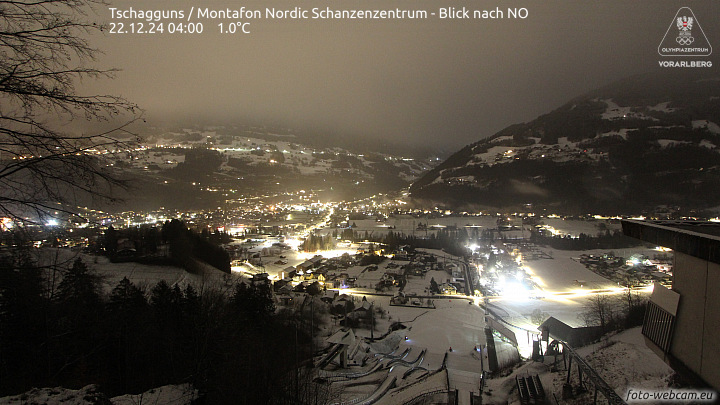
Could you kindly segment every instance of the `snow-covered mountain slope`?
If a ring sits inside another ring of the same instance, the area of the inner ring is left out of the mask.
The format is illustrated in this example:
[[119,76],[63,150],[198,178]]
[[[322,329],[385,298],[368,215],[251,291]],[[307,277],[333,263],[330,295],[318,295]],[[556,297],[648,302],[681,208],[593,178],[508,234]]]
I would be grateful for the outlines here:
[[339,148],[312,147],[301,143],[291,136],[274,136],[250,133],[240,135],[231,129],[221,127],[208,129],[152,130],[134,149],[114,154],[110,160],[111,164],[129,175],[134,175],[140,191],[127,199],[138,205],[144,200],[153,199],[143,205],[166,207],[181,203],[186,205],[215,207],[226,201],[246,196],[296,193],[301,190],[333,194],[328,198],[343,199],[361,198],[380,192],[396,191],[407,186],[439,162],[428,159],[415,159],[410,157],[376,153],[358,153]]
[[185,129],[180,132],[167,132],[150,136],[143,141],[144,148],[135,152],[129,162],[134,168],[152,170],[170,169],[185,161],[186,149],[195,148],[203,148],[220,152],[223,156],[222,171],[231,171],[239,166],[257,166],[270,165],[307,175],[335,173],[339,171],[358,175],[360,179],[371,179],[379,169],[392,167],[401,180],[410,181],[417,179],[428,168],[431,162],[379,153],[359,154],[339,148],[313,148],[290,140],[270,140],[251,137],[222,135],[222,130],[204,131]]
[[559,108],[528,123],[513,125],[486,139],[467,146],[436,167],[412,185],[411,194],[416,200],[457,207],[466,206],[507,208],[531,206],[569,212],[584,213],[604,211],[633,212],[663,205],[679,206],[690,209],[720,206],[720,77],[697,77],[686,75],[655,74],[630,78],[577,98]]

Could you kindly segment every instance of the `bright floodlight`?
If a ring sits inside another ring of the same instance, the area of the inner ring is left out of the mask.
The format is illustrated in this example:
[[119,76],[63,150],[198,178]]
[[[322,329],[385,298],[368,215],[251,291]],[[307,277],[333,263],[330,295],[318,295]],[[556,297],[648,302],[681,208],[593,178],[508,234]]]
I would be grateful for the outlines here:
[[527,300],[530,298],[529,290],[523,284],[514,282],[510,282],[505,284],[501,291],[502,291],[502,296],[507,299],[512,300],[520,301]]

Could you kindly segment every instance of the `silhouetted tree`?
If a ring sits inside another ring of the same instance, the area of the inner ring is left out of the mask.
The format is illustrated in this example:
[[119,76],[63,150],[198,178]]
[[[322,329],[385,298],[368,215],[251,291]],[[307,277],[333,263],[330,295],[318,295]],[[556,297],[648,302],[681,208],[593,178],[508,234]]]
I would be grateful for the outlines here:
[[118,233],[111,224],[105,232],[104,239],[104,246],[106,251],[110,256],[114,255],[117,251],[118,245]]
[[95,361],[95,356],[99,356],[104,344],[100,326],[104,317],[104,303],[101,296],[100,277],[91,271],[79,257],[63,275],[55,296],[57,314],[55,332],[55,337],[50,343],[50,350],[55,361],[51,365],[52,370],[51,379],[57,379],[74,385],[88,373],[94,373],[99,371],[100,364]]
[[266,318],[275,311],[275,307],[270,286],[269,284],[263,283],[249,285],[241,282],[237,284],[233,295],[231,299],[231,303],[233,310],[243,318],[257,321]]
[[17,257],[0,257],[0,395],[13,394],[47,378],[46,365],[46,352],[43,345],[46,336],[45,329],[48,306],[42,283],[42,274],[30,261],[26,252],[21,251]]
[[113,289],[109,297],[108,308],[107,328],[112,339],[115,355],[110,358],[115,358],[115,365],[119,378],[113,379],[118,386],[123,392],[143,389],[142,381],[144,374],[137,371],[144,368],[144,361],[147,357],[143,352],[145,345],[143,341],[146,337],[147,330],[144,324],[148,311],[148,305],[143,291],[125,277]]
[[595,294],[588,298],[583,311],[580,315],[584,320],[587,326],[600,326],[605,330],[609,330],[617,326],[617,322],[619,317],[617,301],[612,296],[604,294]]
[[320,286],[319,282],[315,281],[306,288],[306,292],[310,295],[313,296],[320,294],[322,290],[321,286]]
[[434,294],[440,294],[441,292],[441,291],[438,284],[437,283],[434,279],[434,277],[432,277],[430,283],[430,292]]

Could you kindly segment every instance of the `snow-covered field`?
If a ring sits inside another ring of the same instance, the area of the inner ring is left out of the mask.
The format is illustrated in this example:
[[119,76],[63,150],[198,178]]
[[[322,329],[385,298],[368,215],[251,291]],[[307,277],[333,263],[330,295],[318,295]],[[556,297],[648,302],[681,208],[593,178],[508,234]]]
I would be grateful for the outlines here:
[[[591,271],[576,259],[582,254],[592,254],[601,255],[609,250],[567,251],[546,248],[542,248],[554,258],[552,259],[541,259],[522,263],[534,274],[534,278],[546,293],[546,297],[542,299],[514,299],[508,298],[490,299],[493,306],[508,322],[526,329],[537,331],[537,325],[531,322],[533,311],[539,311],[562,321],[573,327],[586,326],[581,316],[588,301],[588,291],[595,289],[609,289],[618,288],[617,284]],[[617,256],[628,257],[636,253],[652,256],[656,251],[642,247],[615,250]],[[582,288],[575,280],[584,282]],[[515,333],[524,334],[521,330]]]
[[[65,249],[42,249],[36,251],[39,262],[44,265],[59,263],[69,267],[78,257],[95,273],[101,278],[101,285],[105,292],[109,293],[122,279],[126,277],[137,286],[151,288],[163,279],[171,286],[177,285],[182,287],[188,284],[192,284],[199,289],[207,287],[220,288],[225,288],[233,283],[240,275],[235,274],[229,275],[209,265],[202,263],[197,263],[201,270],[198,274],[190,273],[181,268],[172,266],[161,266],[147,265],[133,262],[113,263],[106,257],[79,253]],[[49,287],[54,283],[56,288],[61,279],[63,272],[53,272],[50,268],[46,270]]]
[[[554,259],[541,259],[523,262],[523,265],[531,269],[539,280],[544,290],[554,292],[566,292],[575,290],[579,288],[579,284],[583,284],[585,288],[594,289],[617,287],[617,284],[587,269],[579,260],[580,254],[591,254],[600,255],[612,251],[608,249],[598,250],[576,251],[557,250],[550,248],[542,248],[542,250],[551,255]],[[642,247],[619,249],[613,251],[616,256],[628,257],[636,253],[652,256],[658,252]],[[584,281],[584,283],[577,283],[576,281]]]

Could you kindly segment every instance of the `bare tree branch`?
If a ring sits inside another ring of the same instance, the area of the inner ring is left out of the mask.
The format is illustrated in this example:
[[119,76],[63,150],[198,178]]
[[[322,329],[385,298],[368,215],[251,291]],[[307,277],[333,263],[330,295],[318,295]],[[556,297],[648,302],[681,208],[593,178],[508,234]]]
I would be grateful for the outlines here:
[[[0,0],[0,214],[22,223],[39,221],[55,212],[77,215],[73,204],[84,195],[103,201],[113,201],[113,189],[127,187],[126,183],[106,161],[113,153],[133,150],[137,137],[128,138],[131,124],[142,118],[137,106],[118,96],[98,94],[78,94],[75,85],[82,78],[112,78],[117,70],[95,68],[92,64],[100,51],[92,47],[87,39],[90,34],[102,31],[104,27],[87,19],[95,8],[107,5],[104,0]],[[59,130],[66,123],[77,120],[98,121],[124,119],[132,117],[124,124],[102,133],[77,135]]]

